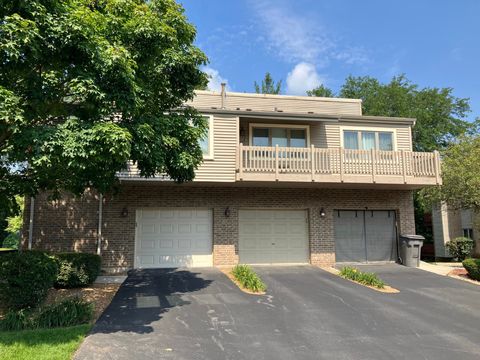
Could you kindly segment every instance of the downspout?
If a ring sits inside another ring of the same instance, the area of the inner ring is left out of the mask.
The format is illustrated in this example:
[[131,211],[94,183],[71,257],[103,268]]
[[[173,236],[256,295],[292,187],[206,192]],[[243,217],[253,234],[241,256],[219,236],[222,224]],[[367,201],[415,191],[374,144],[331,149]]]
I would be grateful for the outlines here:
[[98,237],[97,242],[97,255],[101,255],[102,236],[102,232],[103,212],[103,194],[99,193],[99,199],[98,218],[98,229],[97,233]]
[[226,83],[221,83],[221,109],[225,109],[226,107]]
[[33,237],[33,230],[34,212],[34,208],[35,198],[31,196],[30,201],[29,227],[28,242],[28,250],[30,250],[32,249]]

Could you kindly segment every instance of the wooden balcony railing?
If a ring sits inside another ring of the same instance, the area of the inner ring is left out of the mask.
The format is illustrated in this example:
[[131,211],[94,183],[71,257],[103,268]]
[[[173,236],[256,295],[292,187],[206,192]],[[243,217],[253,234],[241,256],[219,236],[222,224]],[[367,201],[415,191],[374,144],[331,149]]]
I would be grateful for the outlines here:
[[244,146],[240,143],[237,161],[237,180],[266,181],[308,181],[362,183],[399,183],[421,185],[441,184],[439,152],[430,153],[406,151],[351,150],[340,148],[317,148],[313,146],[306,148]]

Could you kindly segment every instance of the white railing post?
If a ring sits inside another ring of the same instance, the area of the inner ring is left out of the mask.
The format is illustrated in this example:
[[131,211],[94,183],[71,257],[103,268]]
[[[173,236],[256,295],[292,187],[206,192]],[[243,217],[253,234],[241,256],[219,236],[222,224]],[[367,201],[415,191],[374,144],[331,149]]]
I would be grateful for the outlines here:
[[340,181],[343,182],[344,180],[344,150],[341,146],[339,149],[339,164],[340,170]]
[[278,144],[276,144],[275,147],[275,180],[278,181],[279,167]]
[[315,169],[316,171],[315,162],[315,148],[313,144],[311,146],[311,170],[312,182],[315,181]]
[[439,153],[436,149],[434,152],[434,160],[433,158],[434,164],[435,174],[436,180],[436,184],[439,185],[440,183],[441,178],[440,169],[440,158]]
[[239,146],[239,179],[242,180],[243,180],[243,143],[240,143]]
[[402,169],[403,181],[406,185],[407,182],[406,177],[406,154],[404,149],[401,150],[402,160]]
[[372,178],[372,182],[375,183],[376,181],[376,158],[375,154],[376,152],[372,147],[371,152],[371,159],[372,165],[371,163]]

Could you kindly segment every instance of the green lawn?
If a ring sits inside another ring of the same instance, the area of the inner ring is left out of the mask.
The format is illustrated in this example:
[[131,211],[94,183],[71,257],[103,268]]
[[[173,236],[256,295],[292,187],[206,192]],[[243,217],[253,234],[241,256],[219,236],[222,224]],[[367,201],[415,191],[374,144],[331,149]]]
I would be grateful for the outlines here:
[[31,330],[12,332],[0,332],[0,359],[5,360],[21,360],[25,359],[46,360],[65,360],[70,359],[90,329],[92,325],[82,325],[66,328]]

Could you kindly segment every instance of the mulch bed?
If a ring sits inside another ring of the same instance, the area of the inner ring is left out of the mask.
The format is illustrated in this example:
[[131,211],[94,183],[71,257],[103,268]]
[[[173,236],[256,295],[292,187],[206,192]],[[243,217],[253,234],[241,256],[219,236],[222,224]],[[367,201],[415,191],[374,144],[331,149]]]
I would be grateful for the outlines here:
[[458,277],[462,279],[466,280],[470,282],[475,283],[480,285],[480,281],[475,280],[469,277],[467,270],[463,268],[458,268],[460,269],[455,269],[449,272],[448,275],[449,276]]
[[63,289],[50,289],[46,299],[45,304],[50,304],[58,302],[68,298],[78,297],[88,302],[92,302],[94,305],[94,314],[93,323],[97,320],[112,300],[121,284],[94,284],[86,288]]
[[[93,324],[97,320],[112,300],[121,284],[94,284],[86,288],[64,289],[50,289],[44,304],[50,304],[58,302],[68,298],[78,297],[88,302],[92,302],[94,305],[94,317],[92,320]],[[6,309],[0,308],[0,318],[1,320],[6,312]]]

